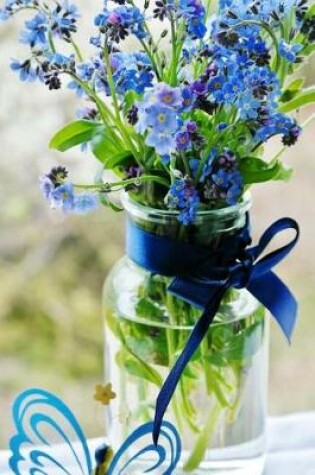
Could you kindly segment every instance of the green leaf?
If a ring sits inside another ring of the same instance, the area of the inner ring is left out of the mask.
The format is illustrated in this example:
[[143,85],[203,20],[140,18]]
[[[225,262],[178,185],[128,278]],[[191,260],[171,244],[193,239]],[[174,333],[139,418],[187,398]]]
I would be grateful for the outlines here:
[[146,318],[150,317],[152,319],[162,320],[163,321],[165,317],[165,313],[163,309],[157,304],[148,298],[143,297],[138,300],[138,301],[135,308],[137,315],[141,318]]
[[116,356],[116,360],[117,364],[122,367],[132,376],[139,378],[144,379],[154,384],[160,388],[162,385],[163,381],[159,373],[155,369],[139,358],[135,358],[131,353],[128,353],[124,350],[120,350]]
[[245,157],[240,163],[239,168],[244,180],[244,185],[249,185],[255,183],[260,183],[272,180],[282,180],[287,181],[291,176],[293,170],[285,168],[283,164],[279,161],[268,163],[261,159],[256,157]]
[[223,349],[220,353],[222,357],[226,358],[229,361],[236,361],[234,360],[242,361],[246,360],[254,356],[261,346],[261,344],[263,337],[263,327],[261,323],[256,323],[233,337]]
[[118,166],[120,166],[127,163],[128,162],[132,161],[133,157],[132,153],[128,150],[127,151],[123,151],[112,155],[112,156],[106,160],[105,165],[107,169],[113,169]]
[[315,4],[312,5],[311,4],[307,12],[306,17],[306,18],[310,18],[315,15]]
[[101,163],[105,163],[111,156],[117,153],[120,149],[119,143],[115,142],[112,138],[110,133],[110,129],[105,129],[107,130],[98,131],[98,133],[93,136],[91,143],[91,148],[94,155]]
[[298,78],[294,80],[286,87],[280,100],[283,102],[288,102],[294,98],[301,90],[303,86],[305,81],[304,78]]
[[309,56],[313,54],[314,52],[315,54],[315,44],[311,44],[306,46],[303,48],[303,55],[305,56]]
[[291,112],[291,111],[299,109],[315,102],[315,87],[311,87],[307,89],[306,89],[296,96],[295,98],[281,106],[279,109],[280,112],[285,113]]
[[62,152],[72,148],[83,143],[89,142],[100,128],[100,124],[95,122],[84,120],[78,120],[68,124],[57,132],[52,138],[49,144],[50,148],[56,149]]

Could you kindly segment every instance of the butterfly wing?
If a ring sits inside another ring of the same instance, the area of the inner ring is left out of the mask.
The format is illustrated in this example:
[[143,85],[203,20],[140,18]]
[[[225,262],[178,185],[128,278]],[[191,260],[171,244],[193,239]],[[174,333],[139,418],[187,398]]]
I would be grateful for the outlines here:
[[74,415],[62,401],[52,394],[40,389],[30,389],[22,393],[16,400],[13,406],[13,416],[16,432],[10,442],[10,448],[12,455],[9,460],[9,465],[14,475],[90,475],[92,471],[92,466],[86,439],[83,432]]
[[152,437],[153,423],[151,422],[143,425],[138,428],[129,436],[116,453],[108,470],[108,475],[125,475],[129,473],[151,473],[157,475],[171,475],[174,471],[180,458],[181,452],[181,441],[178,433],[174,426],[168,422],[164,421],[162,425],[158,444],[155,446],[152,441]]

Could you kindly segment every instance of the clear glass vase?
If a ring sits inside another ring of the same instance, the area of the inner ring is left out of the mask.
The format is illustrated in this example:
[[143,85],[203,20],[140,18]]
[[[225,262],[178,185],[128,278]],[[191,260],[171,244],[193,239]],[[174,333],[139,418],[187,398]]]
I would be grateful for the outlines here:
[[[190,473],[197,474],[222,473],[257,475],[263,473],[265,446],[268,345],[268,327],[264,309],[245,289],[233,290],[227,292],[206,337],[183,373],[165,418],[175,425],[181,437],[183,448],[182,456],[175,474]],[[117,396],[107,408],[107,433],[114,446],[118,447],[131,432],[143,423],[153,420],[156,399],[162,384],[183,348],[194,325],[201,313],[198,309],[171,295],[167,289],[171,279],[160,275],[154,275],[137,265],[127,257],[123,257],[113,268],[104,285],[103,303],[105,322],[105,381],[110,381]],[[214,253],[226,239],[245,225],[247,212],[250,206],[250,199],[247,195],[239,205],[220,210],[200,212],[194,225],[185,228],[181,225],[175,212],[148,208],[134,202],[125,195],[124,204],[130,219],[150,232],[181,240],[207,245]],[[138,467],[127,475],[143,473],[148,460],[140,461]]]

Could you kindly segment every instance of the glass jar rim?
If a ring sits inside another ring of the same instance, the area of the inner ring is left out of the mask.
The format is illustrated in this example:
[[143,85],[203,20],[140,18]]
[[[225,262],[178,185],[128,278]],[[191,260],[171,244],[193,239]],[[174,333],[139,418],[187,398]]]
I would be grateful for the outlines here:
[[[181,211],[165,209],[158,208],[154,208],[150,206],[147,206],[134,200],[130,197],[129,193],[123,190],[121,194],[121,203],[126,211],[136,218],[145,219],[152,215],[162,219],[165,218],[177,218]],[[227,218],[236,214],[244,214],[251,208],[252,202],[252,194],[247,190],[242,197],[241,201],[239,203],[222,208],[205,210],[198,210],[196,220],[204,218],[217,219]]]

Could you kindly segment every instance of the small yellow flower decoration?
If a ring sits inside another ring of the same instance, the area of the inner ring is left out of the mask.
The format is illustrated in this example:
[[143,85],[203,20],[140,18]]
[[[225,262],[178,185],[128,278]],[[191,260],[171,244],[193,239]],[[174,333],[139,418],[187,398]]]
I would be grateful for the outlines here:
[[104,405],[109,405],[109,404],[111,400],[116,398],[117,394],[112,390],[112,383],[108,383],[105,385],[97,384],[95,387],[94,401],[95,400],[100,402]]

